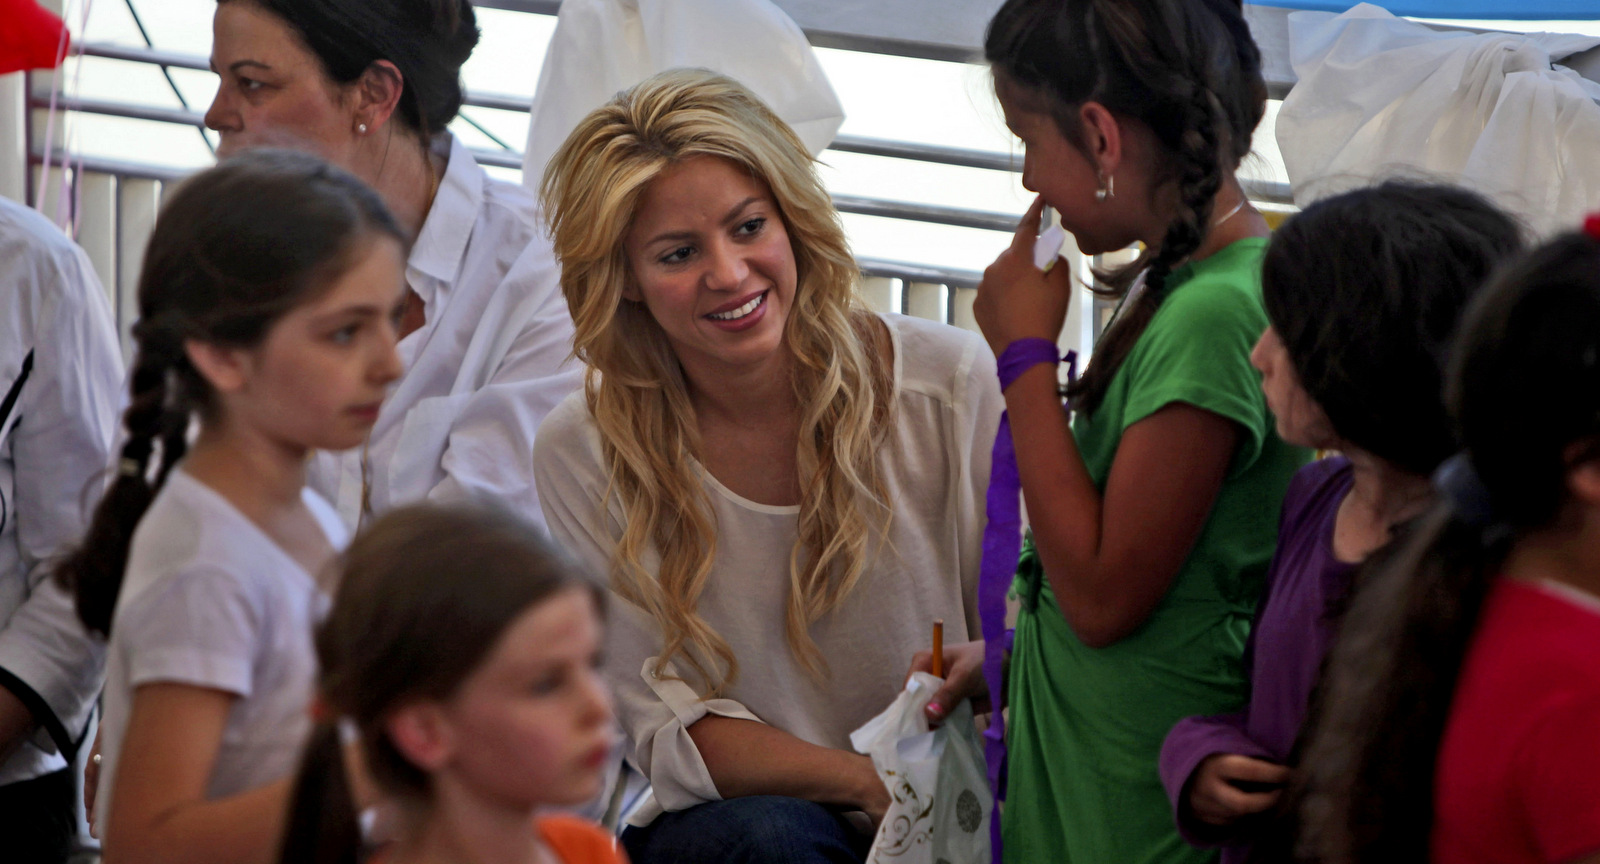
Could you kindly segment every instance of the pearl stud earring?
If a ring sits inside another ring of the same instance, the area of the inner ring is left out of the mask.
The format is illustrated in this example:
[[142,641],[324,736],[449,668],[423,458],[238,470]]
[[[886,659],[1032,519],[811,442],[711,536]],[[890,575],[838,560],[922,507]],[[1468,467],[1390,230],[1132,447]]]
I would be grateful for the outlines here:
[[359,135],[365,135],[367,131],[368,127],[365,123],[359,123],[357,126],[357,131]]

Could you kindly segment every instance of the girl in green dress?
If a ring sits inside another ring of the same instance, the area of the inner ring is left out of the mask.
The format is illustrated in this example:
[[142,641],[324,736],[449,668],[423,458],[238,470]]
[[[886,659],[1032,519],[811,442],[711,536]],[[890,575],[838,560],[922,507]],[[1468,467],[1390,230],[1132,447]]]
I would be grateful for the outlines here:
[[[1240,656],[1275,540],[1278,507],[1289,480],[1309,455],[1278,440],[1248,355],[1266,326],[1258,275],[1269,227],[1248,202],[1234,173],[1266,108],[1260,58],[1236,0],[1008,0],[991,21],[985,48],[1007,124],[1026,146],[1023,185],[1040,194],[1011,245],[985,273],[974,313],[1002,368],[1017,367],[1015,354],[1045,358],[1010,381],[1004,393],[1031,532],[1014,583],[1021,604],[1007,681],[1009,772],[1002,823],[1005,861],[1131,864],[1210,861],[1215,853],[1189,847],[1178,837],[1156,768],[1166,731],[1182,716],[1237,710],[1247,692]],[[1100,278],[1125,300],[1082,377],[1068,389],[1073,415],[1061,411],[1056,368],[1048,362],[1073,290],[1071,267],[1037,268],[1031,255],[1044,204],[1055,208],[1085,255],[1144,245],[1134,264]],[[948,650],[949,683],[929,707],[934,721],[959,699],[983,693],[980,643]]]

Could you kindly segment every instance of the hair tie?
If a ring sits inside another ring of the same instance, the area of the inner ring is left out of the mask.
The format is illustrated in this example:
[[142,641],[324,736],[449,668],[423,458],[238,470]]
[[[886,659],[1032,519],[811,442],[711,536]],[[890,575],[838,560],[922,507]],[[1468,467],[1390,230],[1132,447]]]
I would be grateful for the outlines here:
[[1463,451],[1444,461],[1434,473],[1432,479],[1433,486],[1448,500],[1460,521],[1479,528],[1488,528],[1505,524],[1495,508],[1491,494],[1472,464],[1469,454]]
[[118,472],[120,476],[134,478],[142,477],[144,473],[143,467],[138,460],[130,457],[124,457],[119,461]]
[[1588,215],[1585,220],[1584,225],[1584,232],[1597,241],[1600,241],[1600,212],[1596,212]]

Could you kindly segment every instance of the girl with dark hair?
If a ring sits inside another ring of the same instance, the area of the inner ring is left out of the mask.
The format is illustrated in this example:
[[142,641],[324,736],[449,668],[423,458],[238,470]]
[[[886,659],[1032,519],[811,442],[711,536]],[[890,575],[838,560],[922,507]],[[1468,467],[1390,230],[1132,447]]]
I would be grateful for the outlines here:
[[579,805],[597,795],[614,736],[610,698],[597,668],[601,644],[601,591],[549,545],[532,524],[502,511],[460,506],[415,505],[390,512],[357,537],[342,558],[336,600],[316,639],[320,673],[318,722],[304,758],[279,859],[284,864],[356,864],[362,845],[341,738],[353,735],[376,791],[402,805],[398,839],[379,856],[383,864],[490,860],[504,864],[616,864],[622,860],[611,837],[597,827],[565,815],[535,818],[538,807]]
[[1520,249],[1517,224],[1481,196],[1455,187],[1390,183],[1316,202],[1277,231],[1263,260],[1263,294],[1270,325],[1251,355],[1280,436],[1292,443],[1342,454],[1313,463],[1297,473],[1284,500],[1277,547],[1247,653],[1251,697],[1242,712],[1184,719],[1169,733],[1161,754],[1161,774],[1184,837],[1198,846],[1224,845],[1223,862],[1245,861],[1254,848],[1267,857],[1269,816],[1281,798],[1302,723],[1356,565],[1389,542],[1395,527],[1426,510],[1431,500],[1429,475],[1458,447],[1442,400],[1445,358],[1461,312],[1497,266]]
[[1435,474],[1439,501],[1359,585],[1332,652],[1302,769],[1306,785],[1299,853],[1319,862],[1600,862],[1600,438],[1600,215],[1582,232],[1562,236],[1523,257],[1495,278],[1466,313],[1446,378],[1446,402],[1466,448]]
[[[1008,125],[1026,145],[1023,185],[1039,194],[1010,247],[985,273],[974,312],[999,362],[1020,481],[1032,532],[1015,577],[1021,603],[1007,680],[1009,769],[1002,829],[1005,860],[1135,863],[1205,861],[1213,854],[1189,848],[1176,833],[1156,769],[1161,741],[1177,719],[1237,709],[1247,693],[1240,657],[1274,543],[1276,506],[1307,453],[1280,440],[1247,358],[1267,323],[1259,297],[1259,267],[1269,230],[1234,176],[1266,107],[1261,63],[1237,0],[1008,0],[991,20],[985,48]],[[1088,255],[1145,245],[1136,263],[1101,277],[1124,301],[1083,376],[1067,389],[1075,418],[1062,411],[1054,348],[1074,289],[1070,267],[1036,268],[1032,251],[1046,204]],[[977,645],[952,650],[950,683],[929,708],[934,717],[961,696],[981,691]]]
[[306,711],[316,671],[310,632],[324,598],[316,577],[346,538],[335,512],[305,485],[305,459],[314,448],[344,449],[360,445],[372,426],[388,384],[399,375],[395,328],[402,288],[403,236],[378,197],[355,178],[313,157],[286,151],[264,151],[233,158],[185,182],[166,202],[149,243],[139,281],[136,347],[120,462],[81,547],[61,564],[58,573],[73,588],[84,625],[109,637],[98,817],[107,862],[266,861],[279,830],[293,762],[309,728]]
[[205,122],[220,133],[219,155],[262,144],[310,150],[367,181],[382,197],[412,243],[405,269],[406,304],[399,349],[406,371],[381,411],[367,445],[344,453],[318,453],[310,463],[309,483],[333,502],[349,529],[392,506],[421,500],[454,501],[487,497],[542,522],[530,464],[535,430],[552,408],[579,384],[581,367],[568,361],[574,330],[557,282],[559,269],[536,200],[523,186],[490,178],[465,146],[446,130],[464,102],[460,71],[479,39],[474,10],[469,0],[218,0],[211,64],[222,80]]

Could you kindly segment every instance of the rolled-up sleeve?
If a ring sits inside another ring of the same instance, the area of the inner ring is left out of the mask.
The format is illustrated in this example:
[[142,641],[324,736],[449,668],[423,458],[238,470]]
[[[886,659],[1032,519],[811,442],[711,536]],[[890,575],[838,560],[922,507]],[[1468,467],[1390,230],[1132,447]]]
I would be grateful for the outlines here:
[[672,664],[666,664],[657,677],[655,667],[661,644],[656,626],[641,609],[614,597],[607,639],[607,676],[615,691],[619,719],[629,740],[631,758],[651,781],[656,802],[668,812],[722,799],[687,728],[709,714],[761,722],[747,707],[732,699],[703,699]]
[[[658,627],[649,614],[612,591],[608,608],[605,673],[614,693],[618,718],[627,739],[629,756],[651,782],[657,806],[671,812],[721,798],[687,728],[708,714],[762,722],[752,711],[733,699],[703,699],[671,663],[653,675],[663,642]],[[541,504],[552,539],[596,575],[611,573],[611,555],[621,529],[620,504],[613,498],[609,513],[602,510],[607,484],[600,454],[598,435],[589,419],[581,392],[560,404],[541,428],[534,449],[534,466]]]

